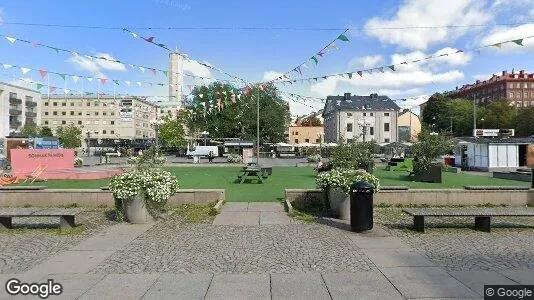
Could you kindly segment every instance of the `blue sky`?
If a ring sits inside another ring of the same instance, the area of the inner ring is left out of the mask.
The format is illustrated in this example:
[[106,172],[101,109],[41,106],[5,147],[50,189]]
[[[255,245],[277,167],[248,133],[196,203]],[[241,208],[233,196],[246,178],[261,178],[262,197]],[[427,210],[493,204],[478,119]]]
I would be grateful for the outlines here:
[[[74,50],[78,53],[112,57],[123,62],[168,69],[168,52],[118,30],[19,26],[8,23],[17,22],[86,25],[114,27],[245,27],[348,28],[349,43],[338,41],[339,50],[328,51],[316,67],[302,70],[304,78],[358,70],[416,59],[437,53],[451,53],[458,49],[467,49],[486,44],[534,35],[534,24],[522,24],[534,21],[534,0],[506,0],[484,1],[479,0],[377,1],[240,1],[145,0],[133,1],[105,0],[79,1],[5,0],[0,3],[0,34]],[[475,80],[488,78],[494,73],[512,69],[534,71],[534,39],[524,40],[524,46],[511,45],[449,56],[419,64],[409,64],[395,71],[347,78],[334,77],[327,80],[310,83],[279,86],[284,92],[317,97],[348,92],[365,95],[374,92],[387,95],[392,99],[409,98],[401,105],[413,108],[434,92],[452,89]],[[194,59],[208,63],[252,82],[270,80],[274,74],[281,74],[307,60],[343,31],[253,30],[142,30],[133,30],[141,36],[154,36],[156,41],[177,49]],[[149,71],[144,72],[121,65],[100,63],[82,58],[75,59],[67,53],[60,53],[18,42],[12,43],[2,38],[0,42],[0,63],[22,66],[38,70],[45,70],[122,80],[118,87],[108,82],[101,89],[110,92],[165,96],[168,88],[146,85],[129,87],[122,81],[166,82],[165,76],[159,72],[156,77]],[[72,90],[99,91],[98,83],[65,81],[58,76],[50,75],[50,84]],[[42,79],[36,70],[23,75],[18,69],[0,69],[0,80],[12,82],[24,78],[47,83],[49,79]],[[187,73],[227,79],[224,75],[192,63],[185,67]],[[312,108],[291,102],[292,114],[308,113]],[[396,29],[391,28],[422,26],[445,26],[468,25],[460,28]],[[321,102],[308,102],[315,110],[322,107]],[[186,84],[202,84],[199,80],[186,79]],[[293,71],[292,79],[301,77]]]

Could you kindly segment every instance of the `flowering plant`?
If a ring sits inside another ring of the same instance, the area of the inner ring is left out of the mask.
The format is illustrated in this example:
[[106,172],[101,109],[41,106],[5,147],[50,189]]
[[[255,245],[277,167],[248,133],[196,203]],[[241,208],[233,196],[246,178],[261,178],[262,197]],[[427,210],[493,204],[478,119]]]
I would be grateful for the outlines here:
[[378,192],[380,188],[379,179],[375,176],[362,170],[348,169],[337,168],[330,171],[326,172],[319,173],[316,178],[316,182],[318,187],[324,189],[328,188],[328,187],[340,189],[347,194],[349,193],[351,184],[356,181],[364,181],[374,186],[374,193]]
[[135,170],[113,177],[110,182],[109,188],[113,193],[116,200],[116,207],[119,218],[122,218],[122,202],[131,200],[138,194],[142,195],[149,213],[155,216],[165,205],[170,197],[178,191],[179,187],[177,178],[167,171],[159,168]]
[[320,162],[322,157],[318,154],[313,154],[315,155],[311,155],[307,157],[307,161],[310,163],[316,163]]
[[242,157],[240,155],[236,154],[229,154],[227,157],[227,162],[230,163],[241,163],[242,161]]

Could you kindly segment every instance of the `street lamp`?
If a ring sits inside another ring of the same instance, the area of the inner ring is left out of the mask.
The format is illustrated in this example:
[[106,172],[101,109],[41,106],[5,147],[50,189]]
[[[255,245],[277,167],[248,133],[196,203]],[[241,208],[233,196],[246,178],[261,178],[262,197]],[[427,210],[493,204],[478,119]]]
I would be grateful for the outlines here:
[[86,143],[87,153],[87,157],[91,156],[90,155],[90,137],[91,133],[88,129],[88,131],[86,131]]
[[155,140],[156,148],[159,148],[159,134],[158,136],[159,128],[162,124],[163,126],[164,121],[161,119],[157,118],[150,120],[150,124],[155,128]]
[[204,142],[204,146],[206,146],[207,140],[208,135],[209,137],[209,132],[205,131],[203,131],[202,133],[201,131],[201,136],[203,136]]
[[371,124],[369,120],[363,119],[358,121],[358,125],[362,128],[363,135],[363,139],[364,143],[366,141],[366,137],[367,127],[369,127]]

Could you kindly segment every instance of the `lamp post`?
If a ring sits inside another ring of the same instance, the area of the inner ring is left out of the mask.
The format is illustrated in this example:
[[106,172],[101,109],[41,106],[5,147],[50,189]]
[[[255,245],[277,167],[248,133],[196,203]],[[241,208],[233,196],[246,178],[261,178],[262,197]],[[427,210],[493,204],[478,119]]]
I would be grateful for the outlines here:
[[155,144],[157,149],[159,149],[159,127],[165,122],[161,119],[157,118],[150,120],[150,124],[155,128]]
[[368,127],[371,125],[370,121],[363,119],[365,120],[360,120],[358,121],[358,125],[362,128],[363,138],[363,142],[367,141],[366,140],[366,136],[367,128]]
[[209,136],[209,132],[205,131],[204,131],[200,133],[204,140],[204,146],[206,146],[207,142],[207,137]]
[[91,156],[90,155],[90,136],[91,134],[89,130],[87,131],[86,132],[86,143],[87,153],[87,157]]

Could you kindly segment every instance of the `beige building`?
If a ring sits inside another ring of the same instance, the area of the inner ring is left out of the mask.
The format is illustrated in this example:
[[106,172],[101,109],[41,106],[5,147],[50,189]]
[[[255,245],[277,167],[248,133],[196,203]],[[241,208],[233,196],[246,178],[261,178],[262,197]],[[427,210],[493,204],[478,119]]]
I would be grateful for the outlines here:
[[308,143],[319,144],[324,142],[324,130],[323,126],[314,126],[316,127],[308,126],[289,126],[289,144],[297,144]]
[[41,126],[48,126],[55,132],[59,126],[71,124],[82,127],[86,147],[88,139],[91,146],[109,147],[124,141],[131,141],[139,144],[148,143],[155,138],[155,129],[151,123],[157,117],[157,105],[134,97],[110,96],[98,97],[94,96],[58,95],[50,95],[50,97],[43,95],[42,116]]
[[41,95],[38,91],[10,84],[0,82],[0,139],[13,133],[18,133],[26,123],[40,124],[41,99]]
[[421,124],[419,116],[415,114],[410,110],[405,109],[403,112],[399,113],[398,120],[398,133],[400,142],[409,142],[417,140],[417,137],[421,130]]

